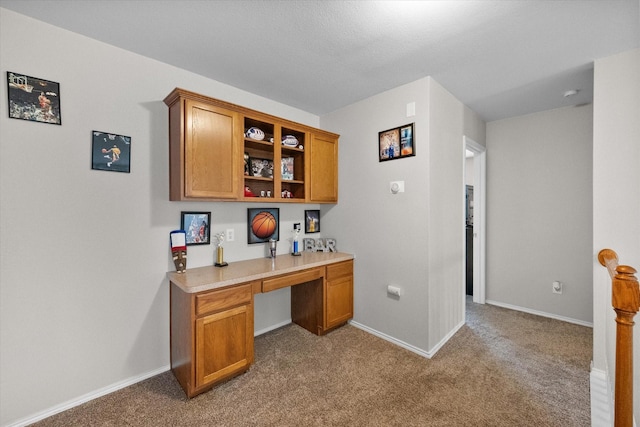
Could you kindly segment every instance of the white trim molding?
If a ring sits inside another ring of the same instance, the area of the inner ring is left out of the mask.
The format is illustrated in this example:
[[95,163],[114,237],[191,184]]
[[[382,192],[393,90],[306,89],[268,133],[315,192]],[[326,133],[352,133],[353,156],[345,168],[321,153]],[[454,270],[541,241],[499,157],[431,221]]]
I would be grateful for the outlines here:
[[376,336],[410,351],[421,356],[429,359],[433,357],[437,352],[465,323],[463,321],[453,329],[435,346],[431,350],[427,351],[397,339],[391,336],[371,328],[367,326],[351,320],[348,323],[353,326],[364,331]]
[[[463,140],[464,148],[474,153],[474,160],[473,167],[474,175],[473,179],[474,187],[474,215],[473,238],[473,302],[483,304],[485,304],[486,292],[486,190],[486,147],[465,136],[464,135]],[[466,246],[466,238],[464,243]]]
[[256,331],[254,331],[254,337],[260,336],[261,335],[274,330],[288,325],[292,323],[292,319],[289,319],[260,330]]
[[70,400],[30,416],[17,421],[6,427],[20,427],[27,426],[36,422],[65,411],[90,401],[137,383],[170,370],[170,366],[165,366],[160,368],[137,376],[131,377],[127,379],[102,388]]
[[539,311],[527,308],[504,303],[492,300],[486,300],[487,304],[493,305],[517,311],[519,311],[544,317],[550,318],[566,322],[588,327],[593,328],[593,323],[580,320],[557,315],[555,314]]

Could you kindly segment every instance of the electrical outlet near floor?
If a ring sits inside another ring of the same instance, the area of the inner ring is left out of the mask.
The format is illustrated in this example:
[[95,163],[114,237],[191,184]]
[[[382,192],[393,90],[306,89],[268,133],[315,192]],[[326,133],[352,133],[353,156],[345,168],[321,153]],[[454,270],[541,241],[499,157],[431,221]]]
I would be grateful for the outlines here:
[[230,242],[230,241],[234,241],[235,236],[234,233],[234,229],[227,229],[226,232],[226,240]]
[[552,292],[558,294],[562,294],[562,282],[556,281],[555,280],[552,284]]

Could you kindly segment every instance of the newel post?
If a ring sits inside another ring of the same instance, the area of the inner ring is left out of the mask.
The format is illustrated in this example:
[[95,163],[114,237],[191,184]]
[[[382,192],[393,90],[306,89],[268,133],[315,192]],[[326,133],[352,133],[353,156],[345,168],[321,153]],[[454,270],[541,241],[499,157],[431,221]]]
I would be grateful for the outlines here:
[[632,267],[618,264],[617,254],[613,250],[605,249],[598,254],[599,262],[608,269],[612,280],[612,305],[616,314],[616,357],[615,380],[615,402],[614,423],[615,427],[633,427],[633,335],[634,317],[640,308],[640,292],[638,280],[635,276],[636,270]]

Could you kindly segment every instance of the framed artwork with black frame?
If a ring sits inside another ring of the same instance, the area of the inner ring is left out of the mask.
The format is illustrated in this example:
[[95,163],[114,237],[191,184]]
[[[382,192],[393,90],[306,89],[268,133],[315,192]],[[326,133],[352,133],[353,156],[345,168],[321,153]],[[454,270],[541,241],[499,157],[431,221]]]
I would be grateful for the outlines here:
[[7,71],[8,95],[9,117],[19,119],[51,124],[61,125],[60,91],[60,87],[59,83],[14,72]]
[[92,131],[92,169],[99,170],[112,171],[130,173],[131,147],[131,137],[122,135],[98,131]]
[[185,231],[186,235],[186,246],[195,245],[206,245],[210,244],[210,232],[211,212],[191,212],[183,211],[181,214],[181,229]]
[[380,132],[378,144],[379,152],[379,162],[397,159],[406,157],[415,156],[415,143],[414,124],[413,123]]
[[256,177],[273,178],[274,174],[274,165],[273,160],[268,159],[256,158],[250,157],[250,175]]
[[248,233],[248,244],[268,242],[270,239],[279,240],[279,208],[248,208]]
[[305,210],[305,233],[315,233],[320,232],[320,210]]

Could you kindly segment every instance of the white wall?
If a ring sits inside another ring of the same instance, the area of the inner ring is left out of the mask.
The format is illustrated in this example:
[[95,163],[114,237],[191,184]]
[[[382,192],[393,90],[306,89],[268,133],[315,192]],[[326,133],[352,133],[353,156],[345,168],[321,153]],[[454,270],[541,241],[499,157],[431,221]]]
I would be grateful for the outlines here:
[[[170,259],[168,232],[179,227],[181,210],[211,210],[213,233],[234,227],[237,240],[224,244],[227,262],[264,256],[263,246],[246,244],[246,209],[264,204],[168,202],[168,111],[162,100],[177,86],[313,126],[320,125],[316,116],[43,23],[0,8],[0,67],[3,78],[0,107],[0,340],[0,426],[38,416],[168,368],[169,362],[169,305],[166,272],[175,269]],[[62,126],[8,119],[6,96],[6,70],[60,82]],[[132,162],[130,174],[91,170],[90,146],[92,129],[132,136]],[[256,296],[256,332],[290,320],[289,291],[284,290]],[[286,232],[303,219],[304,209],[318,209],[318,205],[283,204],[279,206],[282,233],[278,253],[287,253]],[[189,247],[188,267],[213,265],[213,245]]]
[[[431,355],[441,342],[462,320],[463,223],[462,212],[462,150],[463,106],[431,78],[424,78],[359,102],[322,117],[321,125],[341,134],[340,149],[340,201],[337,206],[323,207],[323,222],[340,238],[339,243],[345,250],[356,254],[354,300],[355,310],[354,321],[359,325],[393,340],[419,353]],[[416,156],[379,163],[377,146],[378,132],[415,121]],[[405,181],[405,192],[394,195],[389,192],[389,182],[397,180]],[[399,286],[403,293],[399,299],[386,295],[387,284]],[[415,102],[416,116],[406,117],[406,104]]]
[[[594,79],[593,169],[593,243],[591,255],[593,274],[594,312],[594,350],[593,369],[606,372],[613,389],[615,358],[615,316],[611,306],[611,282],[606,270],[597,262],[597,254],[601,249],[610,248],[617,252],[621,264],[630,265],[640,271],[640,196],[640,94],[640,48],[596,61]],[[637,344],[634,354],[634,411],[636,422],[640,419],[640,354]],[[634,331],[634,343],[640,342],[640,332],[637,324]]]
[[463,280],[465,269],[465,255],[464,180],[463,161],[465,151],[463,143],[464,121],[464,105],[456,99],[433,79],[429,79],[429,164],[428,168],[429,180],[429,195],[427,215],[428,265],[429,291],[429,348],[436,348],[443,344],[443,340],[464,321],[464,300],[466,292]]
[[[592,256],[591,252],[592,196],[592,106],[568,107],[487,123],[487,300],[585,324],[592,322]],[[552,294],[552,283],[555,279],[563,282],[563,294]]]
[[465,159],[465,185],[469,185],[473,186],[474,184],[474,157],[470,157]]
[[[427,336],[427,252],[426,229],[428,138],[428,79],[422,79],[383,93],[344,108],[321,118],[321,125],[341,135],[339,150],[339,189],[340,197],[338,205],[323,208],[323,225],[331,228],[339,238],[338,244],[345,250],[356,255],[354,277],[354,321],[423,350],[428,349]],[[379,132],[415,121],[415,157],[379,162],[377,143]],[[401,287],[404,293],[399,300],[386,295],[387,284]],[[405,181],[405,193],[391,194],[389,183],[398,180]],[[406,117],[406,103],[415,102],[416,116]]]
[[480,116],[468,107],[464,105],[464,135],[468,138],[481,145],[486,147],[486,124],[480,117]]

